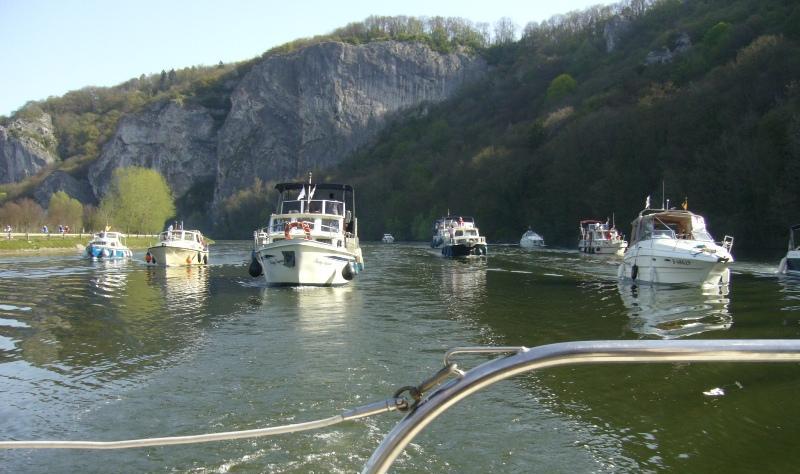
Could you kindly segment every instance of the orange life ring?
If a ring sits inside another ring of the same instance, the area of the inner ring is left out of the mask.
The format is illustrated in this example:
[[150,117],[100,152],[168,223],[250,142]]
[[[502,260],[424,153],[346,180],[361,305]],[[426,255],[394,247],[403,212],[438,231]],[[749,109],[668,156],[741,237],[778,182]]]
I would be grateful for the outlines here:
[[288,240],[292,239],[291,234],[291,229],[296,228],[300,228],[304,231],[306,240],[311,240],[311,229],[309,223],[304,221],[297,221],[293,222],[286,222],[284,230],[285,239]]

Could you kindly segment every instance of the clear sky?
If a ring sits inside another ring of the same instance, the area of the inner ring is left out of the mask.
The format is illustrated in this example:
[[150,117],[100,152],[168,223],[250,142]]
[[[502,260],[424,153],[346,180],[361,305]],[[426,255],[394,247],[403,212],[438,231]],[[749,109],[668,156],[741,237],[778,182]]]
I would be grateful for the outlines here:
[[521,28],[531,21],[541,21],[556,15],[598,4],[614,3],[606,0],[396,0],[387,2],[354,0],[71,0],[0,0],[0,115],[8,115],[30,100],[41,100],[87,86],[112,86],[141,75],[196,65],[210,65],[250,59],[273,47],[295,39],[328,33],[351,22],[360,21],[371,15],[452,16],[493,24],[502,17],[509,17]]

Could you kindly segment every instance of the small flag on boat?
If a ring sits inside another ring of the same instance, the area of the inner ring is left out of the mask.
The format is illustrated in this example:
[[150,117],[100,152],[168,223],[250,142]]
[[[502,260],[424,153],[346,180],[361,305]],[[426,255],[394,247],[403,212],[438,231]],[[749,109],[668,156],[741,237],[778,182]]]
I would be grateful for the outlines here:
[[302,200],[305,196],[305,186],[303,186],[301,191],[297,198],[298,200]]
[[649,194],[646,198],[645,204],[644,207],[645,209],[649,209],[650,207],[650,196]]
[[316,185],[315,184],[314,188],[311,188],[309,193],[308,198],[309,200],[313,198],[316,189]]
[[685,197],[683,203],[682,202],[682,207],[684,210],[688,210],[688,197]]

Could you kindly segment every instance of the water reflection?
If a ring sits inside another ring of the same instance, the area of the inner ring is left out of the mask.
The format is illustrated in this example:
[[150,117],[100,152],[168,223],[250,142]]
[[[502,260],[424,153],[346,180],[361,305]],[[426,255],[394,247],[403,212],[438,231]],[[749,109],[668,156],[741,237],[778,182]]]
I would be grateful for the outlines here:
[[446,262],[441,271],[440,292],[450,314],[457,317],[474,313],[477,307],[484,301],[486,296],[487,275],[488,263],[484,260],[455,260]]
[[717,330],[727,330],[732,326],[733,318],[729,311],[729,286],[706,288],[650,285],[644,286],[619,283],[618,287],[620,295],[630,317],[630,329],[643,336],[654,336],[665,339],[679,338]]
[[184,313],[196,313],[201,310],[207,302],[209,293],[209,277],[211,269],[205,266],[183,266],[179,267],[148,267],[146,278],[148,285],[160,290],[164,296],[165,306],[165,311]]
[[302,287],[283,290],[291,292],[296,299],[297,312],[297,326],[302,332],[333,336],[345,329],[347,323],[354,313],[352,297],[354,297],[353,284],[341,287]]
[[792,275],[781,275],[778,279],[779,291],[786,304],[781,309],[785,311],[800,311],[800,277]]

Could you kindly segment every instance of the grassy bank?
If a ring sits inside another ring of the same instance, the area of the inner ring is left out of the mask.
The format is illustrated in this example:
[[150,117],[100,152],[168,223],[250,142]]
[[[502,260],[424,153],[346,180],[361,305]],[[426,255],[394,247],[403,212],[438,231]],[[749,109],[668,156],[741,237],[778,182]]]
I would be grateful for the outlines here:
[[[82,248],[88,243],[91,238],[91,234],[69,234],[64,236],[57,234],[21,234],[11,234],[11,239],[7,238],[7,234],[0,234],[0,254],[40,250],[68,250]],[[144,249],[155,244],[158,240],[157,236],[131,236],[126,239],[126,245],[132,249]]]

